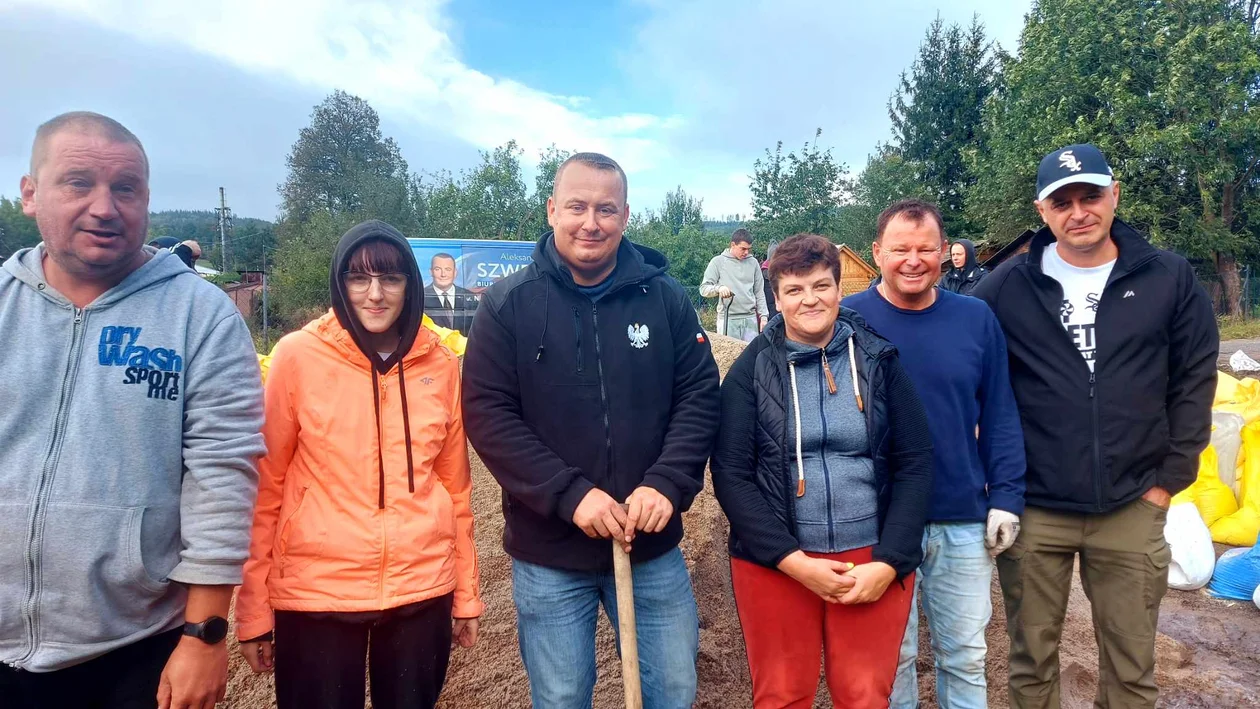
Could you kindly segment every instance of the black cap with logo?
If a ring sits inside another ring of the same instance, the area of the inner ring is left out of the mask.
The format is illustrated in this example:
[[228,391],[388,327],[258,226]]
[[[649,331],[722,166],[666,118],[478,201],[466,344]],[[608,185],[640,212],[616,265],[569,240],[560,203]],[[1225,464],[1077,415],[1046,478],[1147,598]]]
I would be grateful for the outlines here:
[[1113,181],[1113,173],[1101,151],[1095,146],[1088,144],[1073,144],[1050,153],[1041,160],[1037,174],[1036,194],[1039,201],[1044,199],[1057,190],[1069,184],[1084,183],[1105,187],[1110,186]]

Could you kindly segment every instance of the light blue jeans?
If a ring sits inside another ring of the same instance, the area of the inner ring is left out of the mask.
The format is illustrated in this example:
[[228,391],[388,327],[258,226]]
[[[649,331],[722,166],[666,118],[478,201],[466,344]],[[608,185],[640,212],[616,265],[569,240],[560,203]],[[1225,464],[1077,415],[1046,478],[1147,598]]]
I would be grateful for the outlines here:
[[890,703],[891,709],[913,709],[919,706],[917,673],[915,664],[918,653],[918,613],[915,609],[920,602],[927,618],[936,670],[937,700],[941,709],[983,709],[988,705],[985,666],[987,650],[985,631],[992,615],[991,585],[994,565],[984,544],[985,524],[976,522],[930,523],[925,528],[923,544],[924,560],[916,576],[915,599],[901,648],[898,670]]
[[[601,604],[614,629],[618,629],[614,572],[586,572],[557,569],[512,560],[513,596],[517,611],[520,652],[530,681],[532,704],[535,709],[590,709],[596,680],[595,635],[598,610]],[[681,552],[676,548],[660,557],[632,566],[643,706],[647,709],[682,709],[691,707],[696,697],[696,663],[699,641],[697,609],[689,576]]]

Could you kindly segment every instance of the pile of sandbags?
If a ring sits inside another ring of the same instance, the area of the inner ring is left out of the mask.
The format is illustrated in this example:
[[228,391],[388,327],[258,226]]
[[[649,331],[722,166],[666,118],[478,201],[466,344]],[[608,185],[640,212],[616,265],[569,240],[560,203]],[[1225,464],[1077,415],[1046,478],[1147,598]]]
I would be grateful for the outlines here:
[[1192,503],[1216,542],[1233,546],[1254,546],[1260,533],[1260,381],[1250,378],[1238,380],[1224,373],[1218,373],[1217,392],[1213,407],[1213,426],[1212,443],[1201,456],[1198,477],[1191,486],[1174,497],[1173,505]]

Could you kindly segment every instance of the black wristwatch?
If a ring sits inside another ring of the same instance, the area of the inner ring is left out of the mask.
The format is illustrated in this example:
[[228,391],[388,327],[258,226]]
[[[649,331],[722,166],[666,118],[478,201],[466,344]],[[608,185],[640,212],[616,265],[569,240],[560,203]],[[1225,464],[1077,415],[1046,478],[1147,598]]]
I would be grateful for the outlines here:
[[183,627],[183,634],[194,637],[210,645],[215,645],[224,640],[228,631],[228,621],[223,617],[213,616],[200,623],[185,623]]

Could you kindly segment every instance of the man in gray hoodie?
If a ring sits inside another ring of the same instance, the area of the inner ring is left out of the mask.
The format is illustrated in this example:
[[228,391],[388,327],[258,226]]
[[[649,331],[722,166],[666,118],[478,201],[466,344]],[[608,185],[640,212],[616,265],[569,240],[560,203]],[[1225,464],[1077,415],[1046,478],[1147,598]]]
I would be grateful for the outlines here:
[[751,240],[748,230],[741,228],[733,232],[729,248],[711,260],[706,268],[700,290],[702,297],[719,299],[717,311],[717,329],[719,333],[748,342],[758,335],[769,319],[769,313],[765,297],[764,278],[757,260],[751,256]]
[[176,255],[147,246],[149,163],[139,140],[121,124],[98,114],[76,112],[56,117],[37,129],[29,174],[20,180],[23,211],[36,220],[43,243],[14,253],[0,269],[0,327],[6,347],[0,362],[0,631],[0,702],[8,709],[64,707],[210,707],[225,696],[227,661],[225,616],[245,560],[257,480],[256,459],[263,453],[261,383],[250,334],[228,297],[187,268]]

